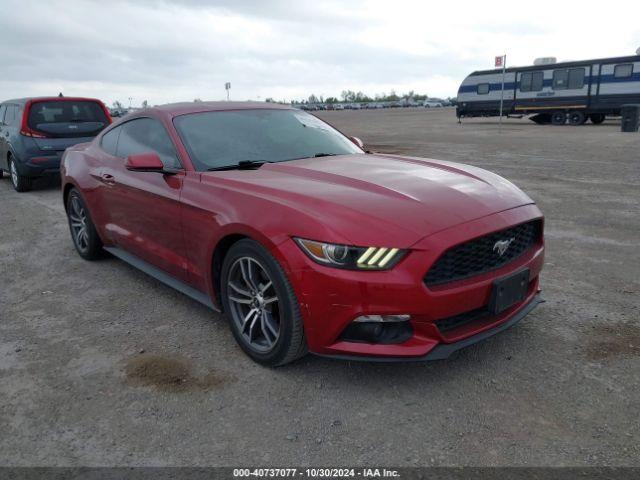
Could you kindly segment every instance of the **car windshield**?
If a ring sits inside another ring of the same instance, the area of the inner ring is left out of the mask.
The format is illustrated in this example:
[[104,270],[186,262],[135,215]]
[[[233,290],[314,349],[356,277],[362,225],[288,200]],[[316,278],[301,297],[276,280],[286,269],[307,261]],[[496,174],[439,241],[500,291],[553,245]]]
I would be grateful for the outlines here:
[[177,117],[173,122],[190,156],[195,168],[200,171],[237,164],[241,162],[278,162],[309,157],[361,153],[365,153],[343,135],[316,117],[298,110],[257,109],[253,110],[219,111],[190,114]]

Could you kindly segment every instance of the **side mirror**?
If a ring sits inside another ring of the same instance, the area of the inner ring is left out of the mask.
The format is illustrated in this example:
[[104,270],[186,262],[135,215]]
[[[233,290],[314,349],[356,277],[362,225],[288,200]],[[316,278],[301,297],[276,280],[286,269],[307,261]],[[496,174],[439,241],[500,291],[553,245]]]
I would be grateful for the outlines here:
[[151,172],[164,172],[165,168],[164,165],[158,155],[154,153],[145,153],[141,154],[137,154],[128,156],[125,161],[125,168],[130,171]]
[[350,140],[360,148],[364,150],[364,144],[361,139],[360,139],[357,137],[350,137]]

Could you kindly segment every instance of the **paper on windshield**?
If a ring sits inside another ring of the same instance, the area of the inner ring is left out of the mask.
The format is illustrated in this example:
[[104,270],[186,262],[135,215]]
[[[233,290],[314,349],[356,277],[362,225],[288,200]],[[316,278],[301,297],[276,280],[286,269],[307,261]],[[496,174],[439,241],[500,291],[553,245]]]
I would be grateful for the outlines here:
[[326,124],[313,115],[296,113],[294,115],[298,121],[302,124],[307,127],[320,129],[325,130],[330,130],[331,128]]

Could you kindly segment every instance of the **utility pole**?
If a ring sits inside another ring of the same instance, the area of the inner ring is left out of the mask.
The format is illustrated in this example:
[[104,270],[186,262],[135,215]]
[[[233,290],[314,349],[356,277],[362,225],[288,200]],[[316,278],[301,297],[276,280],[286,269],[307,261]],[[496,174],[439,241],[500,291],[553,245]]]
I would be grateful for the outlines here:
[[501,89],[500,110],[499,129],[501,132],[502,126],[503,109],[504,97],[505,77],[506,71],[506,53],[500,57],[496,57],[496,66],[502,66],[502,78]]

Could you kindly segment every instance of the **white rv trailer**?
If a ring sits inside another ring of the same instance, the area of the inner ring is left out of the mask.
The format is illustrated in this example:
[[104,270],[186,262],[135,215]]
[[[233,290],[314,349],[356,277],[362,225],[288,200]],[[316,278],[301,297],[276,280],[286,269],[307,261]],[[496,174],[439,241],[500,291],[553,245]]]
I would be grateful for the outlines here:
[[[597,124],[602,123],[607,115],[619,115],[622,104],[640,104],[640,55],[536,65],[531,66],[507,68],[505,76],[503,114],[536,114],[532,119],[538,123],[550,123],[561,125],[568,122],[576,126],[585,123],[588,119]],[[502,91],[502,69],[473,72],[465,78],[458,91],[456,112],[458,117],[498,116]]]

